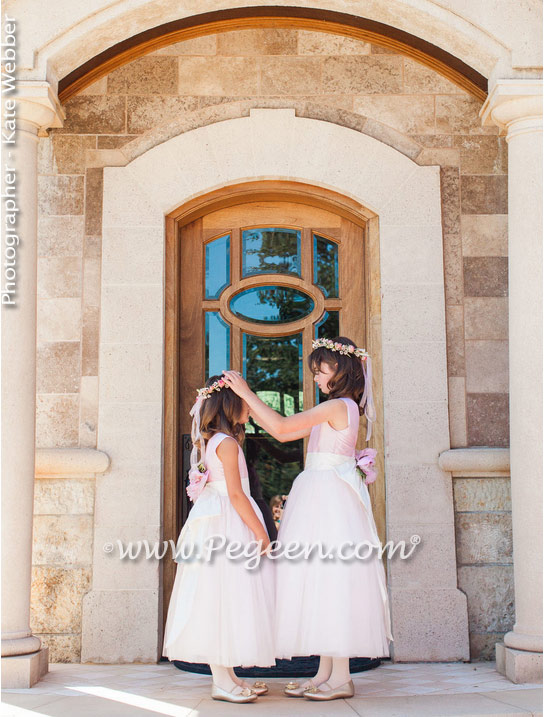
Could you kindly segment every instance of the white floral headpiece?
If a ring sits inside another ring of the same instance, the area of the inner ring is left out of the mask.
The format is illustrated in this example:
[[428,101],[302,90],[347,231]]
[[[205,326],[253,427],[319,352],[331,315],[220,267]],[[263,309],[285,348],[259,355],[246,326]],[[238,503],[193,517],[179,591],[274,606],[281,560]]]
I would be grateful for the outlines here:
[[335,342],[330,339],[320,338],[312,341],[312,349],[323,347],[329,349],[329,350],[338,352],[344,355],[352,355],[362,359],[369,357],[369,354],[363,349],[358,348],[350,344],[344,344],[339,342]]
[[358,348],[353,345],[336,342],[326,338],[320,338],[312,341],[312,349],[323,347],[332,351],[337,352],[343,355],[350,355],[355,357],[361,361],[365,382],[363,393],[359,405],[364,407],[364,414],[367,419],[367,429],[366,442],[370,439],[372,431],[372,423],[376,420],[376,416],[372,391],[372,367],[370,355],[363,349]]
[[227,383],[221,378],[208,386],[197,389],[197,397],[193,406],[190,411],[192,418],[191,434],[192,444],[193,444],[190,458],[190,468],[189,473],[190,483],[187,488],[187,492],[191,500],[195,501],[204,486],[207,479],[208,473],[206,469],[206,442],[200,431],[200,413],[203,402],[210,397],[213,392],[218,391],[227,386]]
[[204,387],[197,390],[198,397],[204,399],[210,398],[211,393],[219,390],[227,385],[224,379],[220,378],[209,386]]

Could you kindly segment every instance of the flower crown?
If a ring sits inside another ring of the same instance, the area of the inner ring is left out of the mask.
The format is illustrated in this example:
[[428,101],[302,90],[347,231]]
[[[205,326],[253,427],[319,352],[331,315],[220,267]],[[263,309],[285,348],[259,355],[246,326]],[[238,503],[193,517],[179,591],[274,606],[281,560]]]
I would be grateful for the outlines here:
[[335,342],[330,339],[324,338],[320,338],[312,341],[312,349],[323,347],[333,351],[338,352],[344,355],[352,355],[362,360],[365,360],[370,356],[364,349],[358,348],[350,344],[344,344],[339,342]]
[[227,385],[225,381],[221,378],[216,381],[209,386],[204,387],[197,390],[198,398],[206,399],[210,397],[210,396],[214,391],[218,391],[222,388]]

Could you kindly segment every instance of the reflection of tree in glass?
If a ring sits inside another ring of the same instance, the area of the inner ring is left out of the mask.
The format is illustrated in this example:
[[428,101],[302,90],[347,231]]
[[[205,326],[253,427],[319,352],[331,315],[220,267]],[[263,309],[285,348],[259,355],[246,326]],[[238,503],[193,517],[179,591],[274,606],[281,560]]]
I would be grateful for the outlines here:
[[279,323],[293,321],[310,313],[313,308],[313,300],[308,296],[290,288],[273,286],[265,288],[259,288],[256,294],[261,304],[272,308],[271,315],[274,321]]
[[291,273],[300,274],[298,250],[298,231],[293,229],[266,229],[262,230],[244,230],[244,256],[246,264],[245,274],[264,273]]
[[338,297],[338,248],[337,244],[323,237],[314,234],[315,240],[315,260],[316,274],[315,281],[322,289],[325,296]]
[[[302,389],[300,348],[301,336],[300,334],[286,337],[269,337],[246,336],[246,379],[254,392],[273,392],[276,402],[278,394],[280,398],[279,411],[285,416],[286,397],[289,411],[294,403],[298,411],[302,410],[299,400],[299,393]],[[292,482],[303,466],[302,440],[290,443],[289,448],[272,438],[260,427],[255,425],[255,437],[268,436],[266,449],[259,452],[255,467],[262,485],[264,494],[269,498],[276,494],[288,493]],[[298,451],[298,459],[294,459],[295,451]],[[261,393],[263,400],[267,393]]]
[[[326,311],[324,315],[324,319],[317,323],[316,328],[316,338],[327,338],[332,339],[340,334],[339,325],[339,311]],[[322,392],[316,385],[316,405],[327,399],[327,395]]]
[[[262,337],[246,335],[246,358],[247,374],[246,379],[254,392],[269,391],[280,395],[280,404],[279,411],[286,416],[284,394],[294,398],[298,405],[299,392],[302,388],[300,345],[301,339],[300,334],[283,337]],[[303,410],[300,405],[297,410]]]

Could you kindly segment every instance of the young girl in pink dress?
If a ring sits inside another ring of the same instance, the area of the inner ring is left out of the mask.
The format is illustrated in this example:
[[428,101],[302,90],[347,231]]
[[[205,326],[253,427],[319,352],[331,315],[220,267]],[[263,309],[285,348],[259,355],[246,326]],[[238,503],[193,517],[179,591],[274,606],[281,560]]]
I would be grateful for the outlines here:
[[[194,503],[177,542],[176,575],[168,610],[162,654],[169,659],[210,664],[213,677],[212,695],[214,699],[240,703],[251,702],[269,690],[264,682],[257,682],[252,686],[237,677],[233,666],[274,666],[274,566],[266,556],[260,559],[257,567],[248,570],[247,559],[235,560],[228,557],[225,550],[215,551],[211,560],[197,559],[209,553],[210,538],[216,546],[224,535],[228,544],[238,540],[243,547],[253,543],[256,556],[269,545],[269,539],[261,511],[250,494],[247,466],[241,446],[244,436],[244,424],[249,418],[248,405],[232,391],[220,376],[212,376],[200,392],[191,412],[193,416],[190,482],[187,491]],[[187,559],[192,548],[193,558]],[[262,541],[260,551],[256,541]]]
[[[310,436],[305,468],[294,481],[283,513],[278,539],[283,547],[297,540],[302,547],[322,543],[330,557],[322,559],[315,549],[309,559],[290,560],[282,556],[276,558],[276,657],[287,658],[298,655],[320,655],[319,670],[315,676],[301,685],[289,682],[285,690],[286,695],[317,700],[327,700],[354,696],[354,690],[349,671],[349,657],[387,657],[392,636],[384,566],[376,550],[367,546],[380,546],[366,483],[375,480],[376,474],[371,467],[376,450],[355,451],[361,407],[368,419],[367,440],[370,436],[373,416],[370,357],[345,337],[315,340],[308,361],[316,382],[329,399],[311,409],[285,418],[262,402],[236,372],[224,372],[227,383],[246,401],[255,420],[277,439],[283,442]],[[353,557],[357,544],[364,544],[360,556],[371,556],[364,559]],[[366,475],[366,482],[361,477],[358,465]]]

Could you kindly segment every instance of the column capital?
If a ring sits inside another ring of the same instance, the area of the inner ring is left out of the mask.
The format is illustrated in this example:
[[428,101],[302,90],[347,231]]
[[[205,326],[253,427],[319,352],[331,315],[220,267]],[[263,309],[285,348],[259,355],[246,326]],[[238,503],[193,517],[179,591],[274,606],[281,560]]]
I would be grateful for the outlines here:
[[543,83],[542,79],[498,79],[494,85],[480,111],[479,115],[483,126],[491,126],[496,125],[507,132],[507,140],[519,133],[534,131],[542,131],[542,91]]
[[56,94],[47,81],[17,81],[17,91],[14,98],[17,103],[17,117],[24,122],[28,122],[37,129],[39,135],[49,128],[57,128],[62,127],[66,114]]

